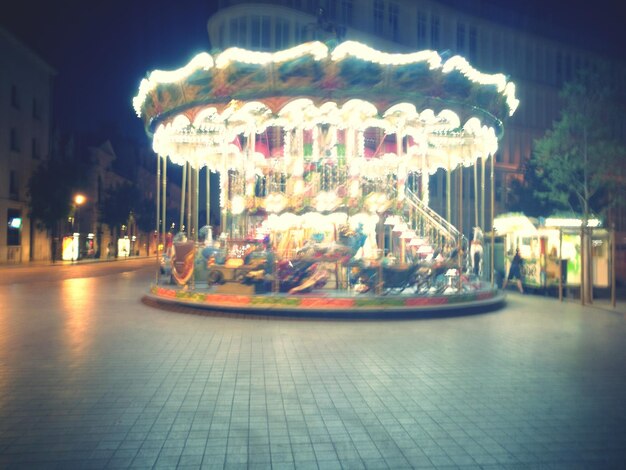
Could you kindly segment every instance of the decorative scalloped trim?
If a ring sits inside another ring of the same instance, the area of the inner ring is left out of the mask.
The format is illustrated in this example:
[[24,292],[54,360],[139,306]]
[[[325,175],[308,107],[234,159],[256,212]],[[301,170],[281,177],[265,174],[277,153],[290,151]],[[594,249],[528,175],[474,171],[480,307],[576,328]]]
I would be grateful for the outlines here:
[[514,113],[520,101],[515,97],[515,83],[506,80],[504,74],[489,74],[483,73],[472,67],[466,59],[460,56],[454,56],[443,63],[441,56],[437,52],[428,50],[404,54],[395,54],[382,52],[355,41],[347,41],[340,44],[331,52],[325,44],[315,41],[272,53],[252,51],[238,48],[230,48],[216,56],[215,60],[206,52],[200,53],[185,66],[177,70],[168,72],[156,70],[149,74],[148,78],[141,81],[138,94],[133,99],[133,106],[138,116],[142,117],[142,107],[148,95],[154,91],[159,84],[171,83],[184,79],[197,70],[208,70],[213,67],[224,68],[234,61],[247,64],[263,65],[269,63],[278,63],[309,55],[318,61],[328,57],[334,62],[339,62],[351,56],[363,61],[383,65],[404,65],[427,62],[431,70],[441,69],[444,74],[457,70],[471,82],[481,85],[493,85],[506,100],[510,116]]

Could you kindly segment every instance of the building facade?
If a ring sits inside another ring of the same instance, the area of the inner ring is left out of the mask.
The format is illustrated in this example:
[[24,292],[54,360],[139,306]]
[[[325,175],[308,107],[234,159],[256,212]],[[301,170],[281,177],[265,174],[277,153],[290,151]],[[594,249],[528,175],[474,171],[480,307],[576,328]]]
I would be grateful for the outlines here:
[[[522,163],[530,157],[534,140],[541,137],[559,115],[559,92],[564,82],[572,79],[579,68],[591,66],[604,58],[589,51],[484,18],[436,1],[424,0],[287,0],[261,1],[221,0],[219,9],[208,21],[208,31],[212,47],[219,49],[237,46],[254,50],[279,50],[302,42],[320,38],[327,32],[334,32],[343,38],[363,42],[377,49],[389,52],[403,52],[429,49],[437,51],[443,56],[461,55],[482,72],[507,74],[515,83],[520,105],[514,116],[505,123],[505,133],[495,157],[495,213],[505,210],[512,180],[522,178]],[[442,170],[431,178],[430,206],[445,216],[446,178]],[[475,192],[470,168],[464,176],[471,183],[464,186],[464,201],[468,202],[462,226],[467,228],[478,224],[471,209]],[[626,83],[626,69],[620,64],[612,63],[616,83]],[[452,223],[459,225],[454,209],[448,216]],[[456,185],[451,183],[453,193]]]
[[2,224],[0,231],[0,263],[19,263],[24,261],[50,259],[50,244],[46,232],[38,229],[30,220],[28,214],[28,181],[35,168],[48,158],[51,134],[53,83],[55,71],[35,53],[4,29],[0,27],[0,220]]

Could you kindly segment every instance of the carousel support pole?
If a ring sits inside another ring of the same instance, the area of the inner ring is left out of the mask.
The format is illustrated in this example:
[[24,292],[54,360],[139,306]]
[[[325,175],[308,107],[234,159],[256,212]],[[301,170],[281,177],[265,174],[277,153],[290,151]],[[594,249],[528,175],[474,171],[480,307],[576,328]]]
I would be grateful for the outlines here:
[[378,265],[378,276],[375,288],[375,292],[378,296],[382,293],[383,281],[383,269],[382,265],[385,257],[385,249],[384,245],[385,235],[385,227],[383,217],[383,213],[378,213],[379,217],[378,225],[379,227],[378,234],[379,232],[379,246],[381,254],[380,259]]
[[586,247],[587,247],[587,300],[587,304],[593,304],[593,228],[585,227],[585,231],[587,239]]
[[585,249],[585,241],[584,224],[585,223],[581,224],[580,239],[580,295],[581,305],[585,305],[585,276],[586,272],[585,265],[586,260]]
[[[390,226],[389,245],[389,254],[393,256],[394,245],[393,240],[393,226]],[[385,225],[383,225],[383,230],[385,230]],[[383,234],[383,242],[384,240],[384,232]],[[383,251],[383,255],[384,257],[384,253]]]
[[155,234],[157,270],[156,271],[156,282],[158,286],[160,278],[160,252],[159,248],[160,244],[160,223],[160,187],[161,171],[161,167],[160,163],[161,159],[160,155],[157,155],[156,186],[156,215]]
[[199,177],[200,169],[196,168],[192,170],[195,176],[194,181],[194,221],[193,225],[194,235],[194,240],[197,244],[198,240],[199,224]]
[[450,225],[452,222],[452,212],[450,204],[450,200],[452,191],[450,184],[451,179],[450,170],[450,155],[448,155],[448,171],[446,171],[446,219]]
[[491,205],[490,210],[490,229],[491,233],[490,260],[490,265],[491,287],[494,288],[495,276],[494,267],[495,245],[494,215],[495,209],[495,188],[494,165],[495,155],[490,155],[490,170],[491,188],[490,201]]
[[186,167],[188,184],[186,195],[187,201],[187,216],[186,214],[187,225],[186,229],[187,239],[191,238],[191,213],[192,209],[191,205],[192,203],[191,199],[192,187],[191,189],[192,183],[191,172],[192,170],[190,162]]
[[[474,181],[474,222],[473,226],[479,226],[478,198],[478,169],[476,164],[473,165]],[[472,227],[472,224],[469,225]]]
[[187,168],[187,161],[183,167],[182,175],[181,194],[180,215],[179,228],[179,232],[183,231],[184,222],[185,206],[185,201]]
[[463,246],[463,167],[461,163],[459,163],[458,172],[458,180],[459,202],[458,215],[459,219],[459,223],[458,258],[458,291],[461,292],[462,278],[461,280],[462,274]]
[[559,301],[561,301],[562,303],[563,297],[563,283],[562,260],[562,228],[559,228],[559,272]]
[[480,225],[484,232],[485,229],[485,158],[483,155],[481,158],[481,181],[480,179],[481,185],[481,216]]
[[[196,168],[191,170],[195,176],[194,179],[194,206],[193,237],[195,244],[195,250],[198,250],[198,230],[199,212],[198,213],[199,205],[199,175],[200,169]],[[195,290],[195,258],[194,261],[194,272],[191,278],[192,286],[192,290]]]
[[209,168],[207,165],[206,170],[206,225],[209,226],[211,225],[210,214],[210,173],[211,173]]
[[[409,171],[407,175],[407,179],[406,183],[413,194],[414,194],[413,173]],[[411,229],[415,229],[414,219],[412,206],[410,204],[409,207],[409,226]]]
[[225,233],[227,228],[227,207],[228,185],[228,170],[223,169],[220,173],[220,204],[221,208],[220,227],[220,234]]
[[162,184],[162,195],[161,199],[162,205],[162,217],[161,221],[162,233],[164,248],[165,250],[166,238],[166,218],[167,196],[166,190],[167,178],[167,155],[163,155],[163,173]]
[[615,260],[616,260],[615,231],[615,226],[613,222],[611,229],[609,242],[610,244],[610,262],[611,284],[611,304],[614,309],[616,306],[616,271],[615,267],[616,263]]

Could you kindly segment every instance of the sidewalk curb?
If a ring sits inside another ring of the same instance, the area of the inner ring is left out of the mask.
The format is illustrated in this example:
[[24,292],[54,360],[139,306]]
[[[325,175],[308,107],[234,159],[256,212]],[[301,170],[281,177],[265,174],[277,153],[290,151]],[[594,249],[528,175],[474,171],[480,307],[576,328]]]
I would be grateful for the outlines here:
[[120,258],[100,259],[91,259],[91,258],[74,261],[59,261],[55,262],[49,261],[38,261],[9,264],[0,264],[0,270],[8,270],[41,267],[52,267],[75,266],[89,264],[111,263],[118,262],[125,262],[135,260],[147,260],[152,259],[156,262],[156,255],[152,256],[137,256]]

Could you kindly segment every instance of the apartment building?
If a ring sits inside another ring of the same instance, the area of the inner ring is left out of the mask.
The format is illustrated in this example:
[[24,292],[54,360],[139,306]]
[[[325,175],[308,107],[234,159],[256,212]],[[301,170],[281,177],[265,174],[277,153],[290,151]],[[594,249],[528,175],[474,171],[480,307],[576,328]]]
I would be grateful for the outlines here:
[[0,28],[0,220],[2,224],[0,231],[0,263],[18,263],[31,260],[50,259],[50,245],[46,232],[39,230],[30,220],[28,214],[28,181],[35,168],[48,158],[50,143],[52,112],[52,95],[55,72],[52,67],[5,29]]
[[[219,49],[237,46],[254,50],[278,50],[313,39],[322,39],[330,34],[365,43],[377,49],[389,52],[404,52],[428,49],[437,51],[444,57],[461,55],[480,71],[491,73],[503,73],[516,83],[516,94],[520,101],[519,109],[505,124],[505,132],[495,156],[496,199],[496,213],[505,210],[511,179],[522,178],[522,163],[530,157],[534,140],[542,136],[559,114],[559,92],[564,82],[573,78],[577,70],[605,59],[597,53],[553,39],[541,34],[500,22],[432,0],[289,0],[260,1],[221,0],[218,11],[208,20],[208,32],[212,47]],[[442,170],[431,178],[431,207],[443,214],[445,210],[446,179]],[[622,63],[611,61],[612,79],[624,87],[626,83],[626,69]],[[471,208],[474,191],[471,169],[467,169],[468,182],[463,199]],[[467,209],[463,227],[473,227],[472,211]]]

